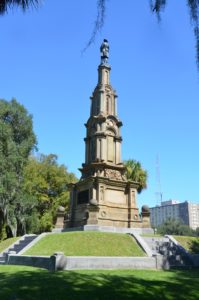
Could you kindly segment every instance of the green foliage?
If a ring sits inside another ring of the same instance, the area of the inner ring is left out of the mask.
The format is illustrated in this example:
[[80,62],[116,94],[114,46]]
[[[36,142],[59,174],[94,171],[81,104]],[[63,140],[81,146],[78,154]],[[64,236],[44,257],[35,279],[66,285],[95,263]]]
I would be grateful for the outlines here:
[[128,235],[116,233],[90,232],[70,232],[66,233],[56,234],[51,234],[46,236],[25,253],[25,255],[51,255],[55,252],[60,251],[69,256],[144,256],[145,254],[141,248],[137,244],[133,238]]
[[8,236],[16,235],[18,228],[22,228],[23,218],[21,218],[23,210],[21,196],[21,191],[23,176],[23,171],[31,152],[36,146],[36,138],[33,131],[32,124],[32,116],[28,114],[26,109],[14,99],[9,102],[0,99],[0,237],[5,229]]
[[31,212],[30,214],[26,215],[26,220],[25,218],[26,224],[25,222],[26,228],[26,232],[27,234],[32,233],[36,233],[40,232],[40,225],[39,214],[36,208],[37,207],[34,207]]
[[23,106],[14,99],[9,102],[0,99],[0,239],[17,235],[22,235],[27,232],[33,232],[48,231],[52,228],[56,215],[57,207],[61,206],[67,207],[69,198],[69,194],[67,186],[68,183],[76,181],[76,177],[73,173],[69,173],[64,165],[59,165],[57,161],[57,156],[52,154],[48,155],[41,155],[37,157],[30,157],[31,151],[36,148],[36,138],[33,131],[32,117]]
[[199,227],[197,227],[195,231],[196,236],[199,236]]
[[47,232],[52,230],[53,224],[53,218],[51,213],[45,212],[41,218],[40,223],[40,230],[43,232]]
[[167,220],[158,227],[157,228],[157,232],[163,235],[167,234],[172,235],[178,235],[183,236],[183,235],[187,236],[191,236],[195,235],[194,229],[193,231],[188,225],[184,225],[181,220],[177,219],[173,219],[169,218]]
[[143,189],[147,188],[147,179],[148,175],[146,170],[143,169],[141,163],[138,161],[132,159],[128,159],[130,160],[124,161],[124,166],[126,167],[126,171],[125,173],[127,180],[132,181],[139,183],[138,193],[140,193]]
[[189,246],[191,251],[191,253],[195,254],[199,254],[199,239],[194,239],[196,240],[191,241]]
[[174,236],[174,238],[178,241],[181,246],[182,246],[188,251],[193,254],[199,254],[199,238],[188,236]]
[[[41,154],[36,157],[30,157],[29,161],[24,170],[23,194],[27,196],[32,197],[32,202],[34,207],[36,208],[38,219],[37,226],[31,231],[36,232],[37,227],[39,232],[48,231],[52,229],[56,216],[57,208],[60,206],[67,208],[69,200],[68,184],[72,182],[76,182],[78,180],[73,173],[69,173],[64,165],[59,165],[57,161],[57,156],[53,154],[45,155]],[[34,225],[34,224],[29,218],[29,230],[31,230],[31,224]],[[33,217],[36,218],[36,215]]]

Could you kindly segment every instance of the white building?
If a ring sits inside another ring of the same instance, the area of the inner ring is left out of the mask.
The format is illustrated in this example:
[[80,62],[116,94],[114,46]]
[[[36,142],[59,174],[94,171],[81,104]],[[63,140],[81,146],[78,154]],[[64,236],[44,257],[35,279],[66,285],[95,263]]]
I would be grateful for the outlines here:
[[150,219],[152,227],[156,227],[160,225],[169,218],[174,219],[178,219],[182,221],[185,224],[189,226],[193,229],[196,229],[199,225],[199,204],[194,204],[187,201],[180,203],[179,201],[175,200],[170,200],[162,202],[161,201],[161,205],[156,207],[150,208]]

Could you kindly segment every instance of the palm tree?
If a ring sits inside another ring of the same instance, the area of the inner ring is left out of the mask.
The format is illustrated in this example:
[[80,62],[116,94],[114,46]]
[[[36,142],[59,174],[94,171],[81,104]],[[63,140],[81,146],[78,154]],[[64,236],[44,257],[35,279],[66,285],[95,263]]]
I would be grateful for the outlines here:
[[126,167],[126,171],[125,173],[127,180],[132,181],[139,183],[138,193],[141,193],[142,190],[146,188],[147,188],[147,179],[148,175],[146,170],[143,169],[141,163],[138,161],[132,159],[128,159],[130,160],[124,161],[124,166]]
[[42,0],[0,0],[0,14],[5,14],[7,12],[8,8],[11,8],[16,5],[17,6],[21,7],[24,11],[28,9],[30,6],[35,7],[37,7],[41,1]]

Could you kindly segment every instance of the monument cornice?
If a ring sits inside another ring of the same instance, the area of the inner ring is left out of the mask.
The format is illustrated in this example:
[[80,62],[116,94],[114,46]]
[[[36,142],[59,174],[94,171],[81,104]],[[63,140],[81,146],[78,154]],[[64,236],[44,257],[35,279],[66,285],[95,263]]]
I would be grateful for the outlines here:
[[[119,222],[117,221],[124,223],[128,222],[128,218],[124,219],[115,218],[105,217],[100,217],[99,215],[98,219],[103,220],[107,220],[112,221],[115,222],[113,221]],[[134,224],[138,223],[139,224],[143,223],[142,222],[142,221],[138,219],[136,220],[129,221],[132,222]]]
[[[126,205],[124,203],[123,207],[121,203],[120,204],[116,204],[111,202],[107,202],[105,203],[100,203],[100,207],[103,208],[103,207],[106,208],[113,208],[111,207],[122,209],[120,210],[124,210],[126,209]],[[138,208],[132,207],[131,210],[137,212],[138,210]]]
[[121,127],[123,124],[121,120],[116,116],[112,115],[104,115],[103,113],[99,113],[98,115],[93,116],[93,115],[89,117],[89,118],[85,124],[83,125],[87,128],[89,127],[91,122],[93,121],[97,122],[96,123],[100,121],[101,123],[106,121],[107,120],[113,120],[118,127]]
[[129,188],[133,188],[137,190],[139,186],[139,183],[135,182],[130,182],[130,183],[125,181],[121,181],[105,177],[97,177],[99,176],[95,177],[97,182],[100,183],[106,183],[110,186],[122,187],[127,186]]
[[79,170],[83,170],[85,171],[95,168],[99,168],[99,167],[103,169],[108,169],[119,170],[121,171],[126,169],[122,163],[120,164],[113,164],[101,161],[97,162],[93,162],[89,164],[82,164],[83,166],[83,168],[79,168]]

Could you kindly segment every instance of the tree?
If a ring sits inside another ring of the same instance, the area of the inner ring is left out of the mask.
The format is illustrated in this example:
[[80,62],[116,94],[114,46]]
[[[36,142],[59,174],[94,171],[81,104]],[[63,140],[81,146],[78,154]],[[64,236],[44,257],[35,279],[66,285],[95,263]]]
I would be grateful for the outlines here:
[[24,10],[22,11],[26,11],[29,7],[37,7],[40,1],[41,0],[0,0],[0,14],[5,14],[9,8],[13,8],[14,6],[18,6]]
[[141,163],[138,161],[132,159],[128,159],[130,160],[124,161],[124,166],[126,167],[126,171],[125,174],[127,178],[127,180],[131,181],[135,181],[135,182],[139,183],[138,193],[140,193],[143,189],[147,188],[147,180],[148,174],[147,176],[147,171],[143,169]]
[[165,235],[166,234],[172,235],[172,234],[176,235],[193,236],[195,235],[195,231],[192,229],[187,225],[183,224],[181,220],[179,219],[173,219],[169,218],[157,228],[158,233]]
[[20,198],[23,175],[23,171],[31,152],[36,146],[36,138],[32,126],[32,117],[23,106],[14,99],[9,102],[0,99],[0,238],[4,235],[6,230],[7,235],[16,235],[18,226],[21,222],[20,218],[16,218],[20,213],[22,207],[21,204],[21,196]]
[[[57,156],[53,154],[45,155],[41,154],[36,157],[30,157],[29,161],[24,170],[23,193],[29,197],[34,197],[34,203],[33,210],[35,219],[35,214],[37,214],[39,223],[35,228],[36,231],[49,231],[51,230],[56,219],[56,215],[57,209],[60,206],[67,208],[69,200],[68,184],[72,182],[76,182],[78,180],[73,173],[69,173],[64,165],[59,165],[57,161]],[[31,224],[34,224],[30,218],[28,218],[29,226],[29,231],[31,231]]]
[[194,239],[196,240],[192,240],[189,242],[189,246],[191,253],[195,254],[199,254],[199,239]]
[[195,231],[196,232],[196,236],[198,236],[199,238],[199,227],[197,227]]

